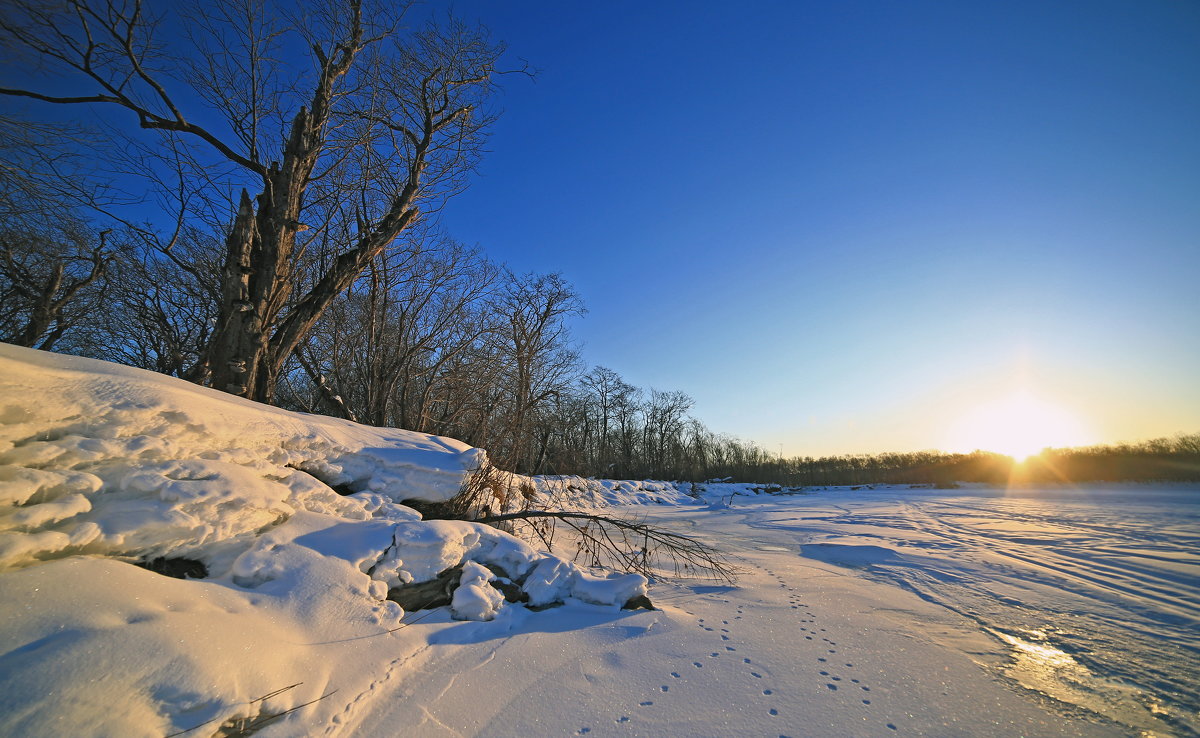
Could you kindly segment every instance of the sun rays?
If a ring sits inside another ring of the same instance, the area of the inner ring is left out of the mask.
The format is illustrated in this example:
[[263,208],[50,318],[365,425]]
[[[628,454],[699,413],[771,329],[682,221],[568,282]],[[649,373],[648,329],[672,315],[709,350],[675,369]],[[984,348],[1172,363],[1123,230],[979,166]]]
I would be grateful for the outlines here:
[[951,448],[966,450],[982,449],[1011,456],[1018,462],[1022,462],[1046,448],[1083,445],[1090,441],[1088,431],[1080,420],[1062,407],[1040,398],[1025,390],[1018,390],[1008,395],[978,406],[967,413],[952,427],[948,444]]

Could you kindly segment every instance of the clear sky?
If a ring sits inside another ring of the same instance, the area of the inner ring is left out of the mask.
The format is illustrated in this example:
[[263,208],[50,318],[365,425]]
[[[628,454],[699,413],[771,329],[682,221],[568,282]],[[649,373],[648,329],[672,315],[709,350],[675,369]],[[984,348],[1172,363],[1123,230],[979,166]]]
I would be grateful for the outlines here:
[[576,2],[482,0],[456,3],[457,14],[481,21],[540,72],[535,82],[508,79],[500,123],[477,181],[445,213],[450,233],[523,271],[560,271],[578,288],[591,312],[574,325],[588,363],[609,366],[634,384],[688,392],[706,424],[792,455],[967,447],[979,443],[959,432],[966,417],[1020,389],[1073,422],[1077,432],[1047,440],[1054,445],[1138,439],[1200,430],[1200,3],[1173,0],[1052,2]]

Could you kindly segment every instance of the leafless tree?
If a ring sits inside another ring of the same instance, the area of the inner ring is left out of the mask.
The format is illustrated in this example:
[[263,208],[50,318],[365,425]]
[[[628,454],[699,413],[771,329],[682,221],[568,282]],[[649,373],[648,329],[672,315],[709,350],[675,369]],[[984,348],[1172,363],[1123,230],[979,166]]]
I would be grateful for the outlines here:
[[[0,88],[0,94],[51,105],[82,105],[127,111],[138,128],[152,136],[143,153],[160,155],[165,162],[151,168],[159,182],[171,182],[170,172],[178,173],[178,193],[167,193],[188,217],[230,222],[224,240],[214,327],[191,375],[221,390],[269,401],[285,364],[332,302],[407,230],[463,187],[494,116],[487,110],[501,48],[482,30],[453,21],[402,31],[400,11],[392,3],[336,0],[293,5],[256,0],[231,0],[171,7],[186,30],[176,28],[138,0],[9,0],[0,14],[0,33],[5,45],[78,86],[80,93],[64,94],[36,84]],[[158,244],[169,258],[177,242],[169,237]]]
[[477,384],[455,391],[446,385],[452,368],[496,327],[490,304],[502,271],[477,252],[434,233],[406,251],[382,254],[370,265],[358,282],[331,306],[296,356],[301,368],[330,411],[376,425],[388,425],[429,432],[448,432],[438,421],[433,406],[440,401],[466,402],[465,396],[452,400],[450,395],[467,395]]
[[545,403],[566,390],[579,360],[570,343],[566,320],[569,316],[581,314],[584,309],[577,295],[559,274],[514,276],[499,301],[498,308],[505,322],[497,336],[499,353],[507,374],[503,387],[505,431],[494,447],[503,467],[537,474],[546,448],[535,449],[531,420]]
[[202,355],[215,323],[216,298],[223,244],[200,231],[184,229],[173,237],[172,259],[160,259],[154,245],[146,242],[143,234],[125,229],[125,239],[135,247],[121,251],[113,267],[102,324],[103,335],[89,355],[175,376],[188,378]]
[[48,144],[58,134],[69,137],[75,132],[66,126],[28,126],[8,116],[0,116],[0,340],[48,350],[63,344],[65,338],[76,338],[80,328],[97,312],[97,297],[106,285],[113,254],[107,232],[99,232],[76,214],[73,201],[54,186],[57,179],[46,172],[65,165],[72,157]]
[[71,330],[98,308],[95,297],[84,293],[104,276],[111,259],[106,249],[106,231],[94,236],[87,228],[76,221],[70,221],[63,226],[50,231],[18,228],[11,223],[0,231],[0,341],[47,350],[51,349]]

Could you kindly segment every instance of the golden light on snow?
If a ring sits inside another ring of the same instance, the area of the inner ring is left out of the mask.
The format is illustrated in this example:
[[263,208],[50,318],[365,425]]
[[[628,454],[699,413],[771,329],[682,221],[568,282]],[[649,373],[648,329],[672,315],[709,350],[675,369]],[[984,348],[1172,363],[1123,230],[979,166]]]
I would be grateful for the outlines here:
[[1021,462],[1048,447],[1068,447],[1088,444],[1090,434],[1078,418],[1062,408],[1022,390],[977,407],[965,415],[953,428],[948,446],[966,451],[978,449],[1006,454]]

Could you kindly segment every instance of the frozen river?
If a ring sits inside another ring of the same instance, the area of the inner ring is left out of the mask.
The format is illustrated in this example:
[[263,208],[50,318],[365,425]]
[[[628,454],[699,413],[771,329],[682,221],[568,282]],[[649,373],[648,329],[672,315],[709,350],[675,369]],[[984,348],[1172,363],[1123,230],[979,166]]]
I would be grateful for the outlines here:
[[[1095,712],[1140,733],[1200,735],[1200,487],[1117,486],[1109,487],[1000,490],[834,489],[787,497],[734,498],[733,507],[704,521],[717,534],[721,518],[739,518],[757,540],[740,543],[794,550],[804,558],[854,570],[861,576],[900,587],[961,617],[963,623],[989,635],[1007,656],[991,664],[985,654],[975,654],[978,661],[1023,685],[1073,707]],[[741,524],[727,533],[745,535]]]

